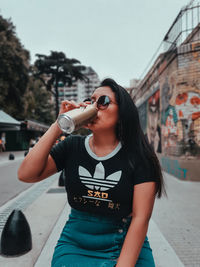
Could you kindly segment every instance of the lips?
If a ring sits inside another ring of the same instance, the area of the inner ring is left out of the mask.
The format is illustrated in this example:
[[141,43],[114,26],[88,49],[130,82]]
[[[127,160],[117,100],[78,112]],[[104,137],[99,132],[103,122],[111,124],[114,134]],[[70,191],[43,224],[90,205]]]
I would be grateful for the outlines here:
[[98,117],[96,117],[92,122],[91,120],[90,124],[94,124],[98,121]]
[[86,125],[85,125],[87,128],[93,125],[97,122],[98,118],[97,116],[95,119],[90,122]]

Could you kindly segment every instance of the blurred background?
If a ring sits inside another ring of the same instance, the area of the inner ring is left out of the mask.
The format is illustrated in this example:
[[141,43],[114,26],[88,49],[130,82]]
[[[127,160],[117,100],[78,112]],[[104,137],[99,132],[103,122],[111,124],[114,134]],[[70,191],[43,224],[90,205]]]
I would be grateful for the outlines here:
[[[163,169],[168,197],[156,201],[152,219],[152,223],[150,234],[158,266],[200,266],[200,212],[199,208],[200,178],[199,164],[200,160],[200,1],[194,0],[142,1],[122,0],[73,0],[44,1],[34,0],[0,0],[0,233],[3,231],[6,221],[12,210],[17,208],[24,211],[30,222],[37,211],[29,208],[53,186],[62,205],[52,210],[52,223],[48,228],[41,230],[43,237],[41,244],[25,256],[18,258],[17,266],[34,266],[59,216],[62,208],[66,205],[64,192],[57,183],[60,176],[56,175],[38,185],[25,184],[17,180],[17,170],[23,158],[56,119],[61,101],[67,99],[79,102],[89,97],[102,79],[109,77],[114,79],[128,91],[137,107],[143,131],[157,154]],[[15,266],[13,260],[0,256],[0,266]],[[35,227],[37,233],[37,223],[32,221],[31,229]],[[78,133],[85,135],[88,131],[81,129]],[[56,143],[67,137],[63,134]],[[48,266],[41,263],[37,266]]]

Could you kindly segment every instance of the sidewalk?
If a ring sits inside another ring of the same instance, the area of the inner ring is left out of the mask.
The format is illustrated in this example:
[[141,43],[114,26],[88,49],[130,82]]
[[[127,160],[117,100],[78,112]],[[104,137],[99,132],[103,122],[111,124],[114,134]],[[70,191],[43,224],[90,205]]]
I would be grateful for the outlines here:
[[13,161],[14,160],[9,160],[9,155],[12,154],[13,154],[15,158],[13,159],[15,160],[19,160],[24,158],[24,155],[25,151],[6,151],[4,152],[0,152],[0,164],[8,163]]
[[[4,205],[0,209],[0,218],[9,211],[9,215],[13,209],[20,209],[24,214],[29,224],[31,230],[32,240],[32,250],[25,254],[20,256],[14,257],[5,257],[0,254],[0,266],[4,267],[33,267],[39,256],[61,213],[66,203],[66,196],[62,187],[58,187],[58,178],[59,174],[55,174],[50,178],[35,184],[33,186],[17,196],[17,197],[9,201]],[[39,191],[43,188],[45,188],[41,195]],[[45,262],[41,267],[48,266]],[[52,190],[57,191],[57,193],[51,193]]]
[[[59,174],[56,174],[50,178],[53,182],[51,185],[46,187],[44,192],[26,208],[23,211],[29,223],[31,229],[33,245],[33,249],[24,255],[16,257],[4,257],[0,256],[0,266],[11,267],[50,267],[50,264],[55,245],[57,241],[71,209],[66,201],[66,194],[63,187],[58,187],[58,178]],[[153,219],[151,219],[149,225],[148,234],[149,241],[152,248],[156,264],[156,267],[182,267],[184,266],[173,249],[163,235]],[[41,187],[45,180],[35,185],[21,194],[14,199],[10,201],[0,208],[0,212],[10,205],[14,206],[13,202],[20,202],[21,195],[32,195],[33,189],[38,190],[37,187]]]

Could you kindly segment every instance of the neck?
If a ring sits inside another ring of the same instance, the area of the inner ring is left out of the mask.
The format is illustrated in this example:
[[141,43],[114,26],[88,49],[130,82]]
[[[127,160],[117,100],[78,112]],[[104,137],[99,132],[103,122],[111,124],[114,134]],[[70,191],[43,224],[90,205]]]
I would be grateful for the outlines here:
[[95,133],[94,132],[92,138],[90,138],[90,146],[93,152],[98,156],[104,156],[108,154],[113,151],[116,147],[118,145],[119,141],[114,133],[112,134],[104,132],[104,133],[99,134]]
[[117,138],[115,133],[111,134],[110,132],[108,133],[104,132],[102,133],[93,133],[92,141],[94,145],[99,147],[114,146],[119,143],[119,140]]

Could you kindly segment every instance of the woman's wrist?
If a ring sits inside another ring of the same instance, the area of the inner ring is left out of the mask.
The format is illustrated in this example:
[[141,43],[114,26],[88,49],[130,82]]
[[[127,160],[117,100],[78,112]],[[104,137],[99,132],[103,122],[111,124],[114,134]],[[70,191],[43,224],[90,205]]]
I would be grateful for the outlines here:
[[54,128],[55,128],[55,129],[58,133],[59,135],[62,134],[62,131],[59,126],[57,120],[50,126]]

